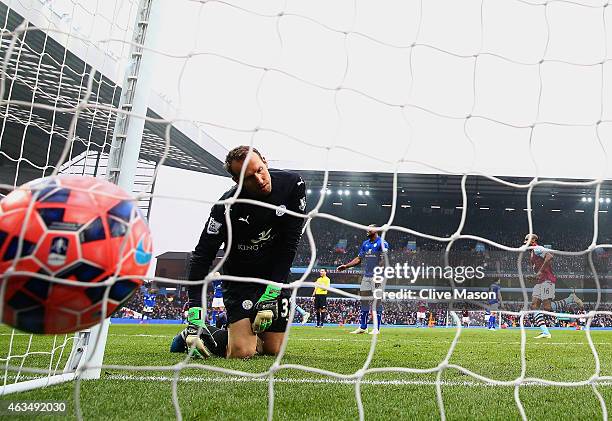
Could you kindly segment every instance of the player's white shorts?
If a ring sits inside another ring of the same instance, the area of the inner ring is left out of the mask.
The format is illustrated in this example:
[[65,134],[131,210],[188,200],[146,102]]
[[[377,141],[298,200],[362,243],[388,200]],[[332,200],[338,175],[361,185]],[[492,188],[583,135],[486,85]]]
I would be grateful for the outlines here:
[[212,301],[212,308],[226,307],[224,305],[223,298],[221,297],[214,297]]
[[426,313],[424,312],[417,312],[417,319],[425,319],[426,317]]
[[385,284],[384,280],[381,284],[376,284],[374,281],[373,277],[371,277],[363,276],[361,282],[360,287],[360,291],[374,291],[377,285],[384,289]]
[[469,324],[470,320],[470,318],[468,317],[463,317],[462,319],[462,323],[464,323]]
[[544,282],[537,284],[533,287],[532,299],[537,298],[541,300],[554,299],[555,295],[555,284],[550,281],[544,281]]

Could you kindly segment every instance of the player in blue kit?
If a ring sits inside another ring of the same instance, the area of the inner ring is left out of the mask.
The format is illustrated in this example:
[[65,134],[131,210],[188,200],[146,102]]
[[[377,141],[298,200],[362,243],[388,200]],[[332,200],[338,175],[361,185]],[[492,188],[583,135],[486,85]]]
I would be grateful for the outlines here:
[[489,291],[495,293],[495,298],[491,298],[488,303],[489,304],[488,317],[488,322],[487,326],[489,330],[496,330],[496,311],[500,309],[502,303],[501,288],[498,280],[489,286]]
[[[223,290],[222,292],[223,284],[223,280],[213,280],[212,283],[213,289],[212,312],[211,316],[213,325],[216,325],[218,316],[224,312],[225,308],[223,300]],[[219,276],[222,275],[218,272],[215,272],[215,276]]]
[[[360,290],[361,301],[360,322],[360,327],[350,333],[357,334],[368,333],[368,317],[372,300],[373,291],[380,288],[384,288],[384,281],[379,283],[375,282],[374,277],[374,269],[378,266],[384,266],[384,256],[389,247],[388,243],[381,238],[375,229],[371,229],[367,231],[368,239],[363,242],[359,252],[358,256],[346,264],[341,265],[336,269],[340,272],[358,265],[364,263],[364,272],[361,283]],[[376,313],[377,322],[374,322],[374,327],[370,334],[378,334],[382,318],[382,302],[377,300]],[[370,228],[376,225],[369,225]]]

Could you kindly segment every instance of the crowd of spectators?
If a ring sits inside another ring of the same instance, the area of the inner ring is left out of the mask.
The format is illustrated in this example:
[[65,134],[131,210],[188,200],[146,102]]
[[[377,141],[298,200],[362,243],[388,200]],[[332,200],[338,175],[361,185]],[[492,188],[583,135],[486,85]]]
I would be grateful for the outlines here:
[[[478,248],[478,241],[461,239],[455,242],[449,252],[448,257],[451,266],[482,266],[489,277],[504,280],[504,274],[517,279],[519,257],[523,274],[531,274],[528,252],[521,256],[516,252],[501,250],[487,244]],[[540,244],[559,250],[568,251],[586,250],[592,242],[592,216],[588,217],[581,213],[566,212],[552,217],[548,214],[535,212],[533,220],[534,231],[540,236]],[[323,218],[316,218],[310,223],[316,246],[315,267],[334,267],[347,262],[357,255],[360,245],[366,238],[365,231]],[[528,230],[526,212],[483,212],[473,209],[468,213],[462,233],[479,236],[510,247],[520,247]],[[393,265],[406,263],[411,266],[444,266],[447,242],[433,240],[391,229],[384,237],[390,245],[389,262]],[[422,233],[447,238],[456,231],[459,224],[460,211],[437,214],[433,210],[415,210],[408,213],[400,211],[392,225],[414,229]],[[150,319],[182,319],[187,296],[158,294],[151,312],[145,313]],[[554,271],[561,279],[581,275],[593,278],[588,254],[576,256],[556,255],[553,264]],[[330,298],[328,306],[328,322],[352,324],[356,322],[359,311],[359,300]],[[384,323],[410,325],[415,323],[415,310],[407,303],[386,303]],[[603,288],[610,284],[607,278],[610,262],[610,256],[607,248],[596,248],[590,256]],[[311,251],[308,240],[304,234],[294,261],[294,267],[307,266],[311,260]],[[124,307],[143,314],[145,290],[137,292]],[[612,224],[599,223],[597,244],[612,243]],[[447,309],[432,307],[431,312],[433,323],[443,326],[449,322]],[[332,283],[359,283],[359,274],[336,275],[332,275]],[[375,216],[365,218],[362,214],[360,222],[365,225],[371,223],[381,225],[387,221]],[[612,316],[598,316],[594,323],[612,327]],[[297,301],[308,307],[312,301],[302,298]],[[475,313],[474,320],[481,322],[479,313]],[[417,246],[413,249],[407,247],[409,242]],[[309,291],[300,291],[300,295],[309,295]],[[503,286],[520,286],[508,282]],[[584,289],[595,286],[583,284]],[[532,322],[528,316],[526,323]]]
[[[138,290],[123,308],[132,310],[150,319],[184,320],[184,307],[187,297],[183,295],[176,297],[170,297],[157,293],[155,303],[151,312],[144,312],[144,291]],[[328,298],[326,323],[341,324],[354,324],[358,323],[360,304],[359,300],[344,298]],[[417,303],[413,301],[384,302],[383,324],[398,325],[416,325]],[[427,322],[436,326],[445,326],[453,324],[453,320],[446,306],[442,304],[428,304],[427,309]],[[592,327],[612,327],[612,315],[600,314],[593,319]],[[486,324],[484,311],[470,311],[471,326],[482,326]],[[314,315],[313,299],[309,297],[298,297],[295,302],[305,310]],[[511,326],[518,326],[519,321],[517,316],[504,314],[501,322]],[[523,309],[523,303],[513,302],[515,303],[505,303],[503,310],[517,312]],[[563,326],[569,322],[562,319],[550,318],[549,325]],[[134,314],[128,311],[118,313],[119,317],[133,318]],[[598,310],[612,311],[612,304],[603,304]],[[524,318],[525,326],[530,327],[533,319],[528,316]],[[296,311],[295,316],[295,322],[302,322],[302,316]],[[586,304],[583,313],[593,309],[593,304]],[[574,314],[580,314],[575,309]]]
[[[343,298],[332,298],[327,300],[327,323],[342,324],[354,324],[358,323],[360,304],[358,300]],[[396,302],[385,302],[383,312],[383,324],[396,325],[416,325],[417,302],[411,301],[398,301]],[[454,319],[444,304],[428,304],[427,309],[427,323],[434,326],[448,326],[454,324]],[[486,326],[486,311],[468,311],[470,319],[470,326]],[[607,314],[599,314],[593,318],[592,327],[612,327],[612,316]],[[515,328],[520,325],[519,317],[515,315],[502,314],[502,323]],[[313,312],[313,299],[302,297],[295,301],[306,311]],[[523,303],[506,303],[502,310],[516,312],[523,310]],[[548,322],[548,326],[565,326],[573,321],[551,317]],[[583,310],[574,309],[567,311],[574,314],[584,314],[593,309],[593,303],[587,303]],[[605,304],[599,307],[599,311],[612,311],[612,304]],[[532,317],[526,316],[523,323],[527,327],[532,327]],[[295,322],[302,322],[302,316],[296,311]],[[457,310],[458,317],[461,318],[461,311]],[[582,319],[581,323],[586,322]]]
[[[182,319],[183,315],[183,307],[187,301],[187,294],[182,294],[178,295],[172,294],[161,294],[154,290],[147,290],[145,287],[137,290],[127,303],[122,307],[131,311],[121,311],[119,314],[127,317],[134,318],[134,312],[139,314],[138,318],[146,316],[149,319],[158,319],[173,320]],[[155,295],[154,305],[145,310],[145,295]]]
[[[364,231],[330,220],[320,218],[310,223],[316,246],[315,266],[333,267],[347,262],[357,255],[361,244],[366,238]],[[586,221],[583,213],[567,213],[554,219],[534,216],[534,230],[540,237],[539,243],[556,250],[576,252],[587,250],[592,241],[592,218]],[[484,213],[467,218],[462,234],[476,235],[509,247],[520,247],[528,230],[525,212],[505,212],[499,213]],[[490,273],[516,273],[519,258],[524,271],[529,271],[529,258],[527,252],[521,257],[518,252],[505,251],[483,243],[484,249],[476,252],[478,241],[462,239],[453,243],[449,253],[450,264],[481,265]],[[391,229],[384,236],[390,247],[389,259],[392,264],[406,262],[412,265],[438,265],[443,263],[447,242],[433,240]],[[394,225],[418,230],[423,233],[447,238],[457,230],[459,222],[456,216],[436,216],[429,213],[414,212],[404,220],[396,217]],[[555,268],[558,272],[571,273],[592,273],[587,254],[574,256],[556,255]],[[592,254],[594,267],[598,274],[607,274],[610,260],[608,248],[596,248]],[[294,266],[307,266],[311,260],[311,250],[308,240],[304,235],[294,261]],[[608,244],[612,242],[612,224],[599,224],[597,244]],[[416,250],[408,250],[408,241],[416,243]],[[340,240],[346,240],[346,246],[337,247]],[[385,221],[376,221],[381,226]]]

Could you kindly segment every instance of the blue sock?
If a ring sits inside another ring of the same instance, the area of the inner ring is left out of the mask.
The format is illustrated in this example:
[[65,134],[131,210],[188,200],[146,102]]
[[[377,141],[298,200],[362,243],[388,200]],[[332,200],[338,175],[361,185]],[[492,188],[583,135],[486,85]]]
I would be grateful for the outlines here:
[[491,314],[489,321],[490,325],[491,326],[489,327],[494,329],[496,325],[496,316],[492,315]]
[[378,326],[379,330],[381,328],[382,320],[382,309],[378,310],[377,311],[377,316]]
[[369,313],[369,309],[363,309],[362,307],[360,314],[360,328],[363,329],[367,329],[367,324]]
[[548,334],[550,334],[548,327],[545,325],[544,325],[540,326],[540,327],[543,333]]
[[217,319],[217,313],[218,313],[215,309],[214,311],[213,309],[211,318],[212,320],[212,324],[214,325],[216,323]]
[[302,315],[303,317],[305,313],[305,312],[301,307],[296,305],[296,311]]

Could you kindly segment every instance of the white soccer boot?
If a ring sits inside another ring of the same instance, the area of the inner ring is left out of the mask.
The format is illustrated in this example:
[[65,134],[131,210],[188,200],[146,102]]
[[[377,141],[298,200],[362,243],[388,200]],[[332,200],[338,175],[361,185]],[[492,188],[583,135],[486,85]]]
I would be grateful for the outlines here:
[[368,333],[368,329],[363,329],[359,327],[353,331],[349,332],[352,334],[363,334]]
[[581,308],[585,307],[583,301],[573,292],[567,297],[567,301],[566,299],[567,304],[574,304]]

